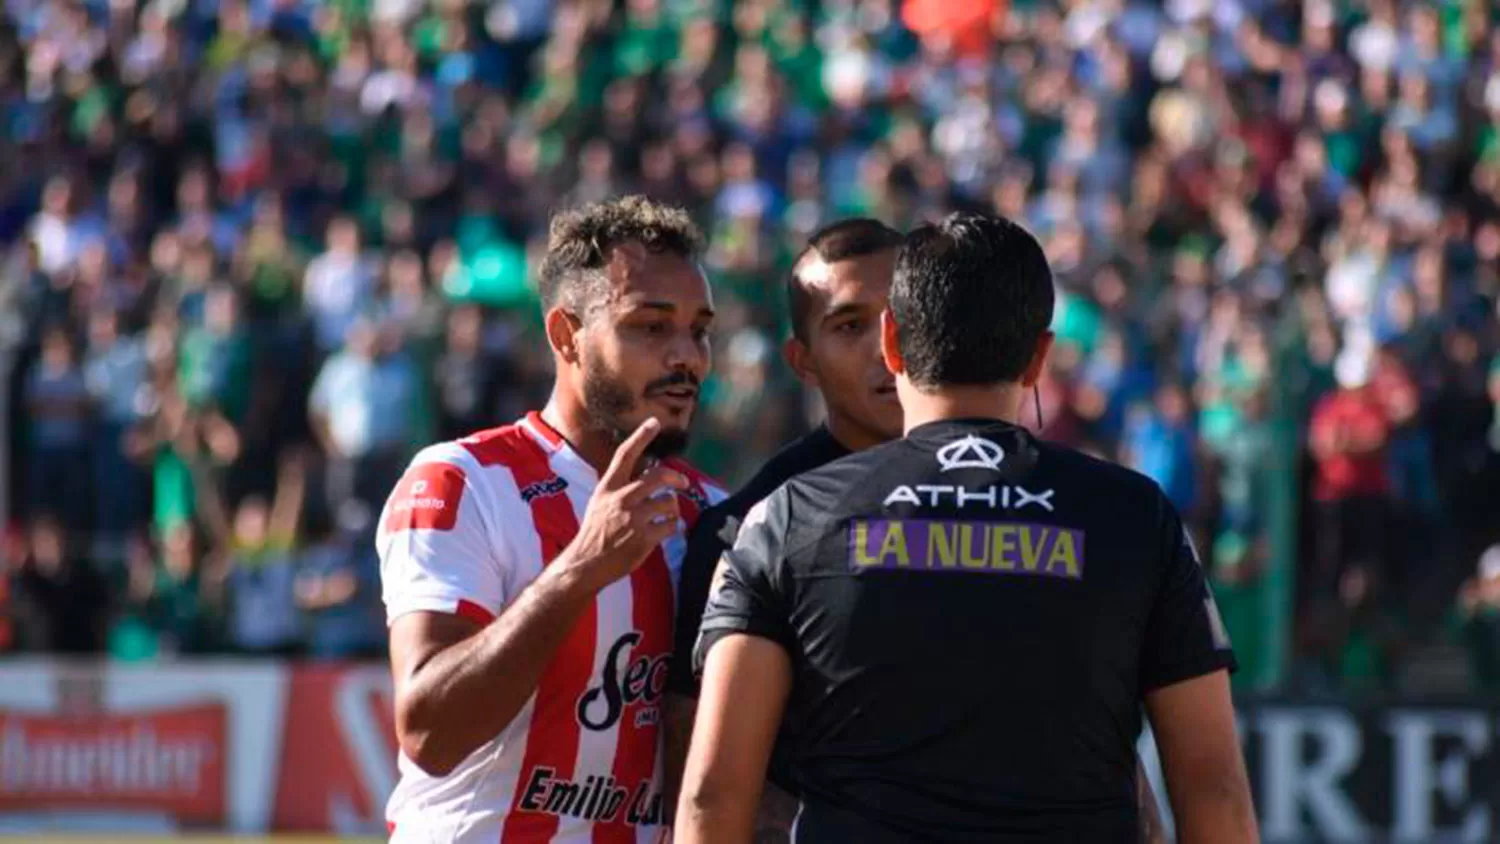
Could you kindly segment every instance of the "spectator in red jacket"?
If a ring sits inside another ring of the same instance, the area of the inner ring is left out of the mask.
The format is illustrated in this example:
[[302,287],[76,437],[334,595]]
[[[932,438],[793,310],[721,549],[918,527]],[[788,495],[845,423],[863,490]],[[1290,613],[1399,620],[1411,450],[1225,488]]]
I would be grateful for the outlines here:
[[1338,357],[1334,370],[1340,387],[1324,396],[1317,404],[1311,420],[1310,446],[1316,465],[1313,493],[1316,510],[1316,553],[1308,565],[1307,596],[1318,602],[1336,596],[1339,582],[1352,565],[1371,569],[1370,574],[1383,575],[1385,567],[1383,533],[1390,503],[1391,483],[1386,453],[1390,437],[1390,423],[1384,403],[1371,385],[1373,362],[1371,350],[1353,346]]

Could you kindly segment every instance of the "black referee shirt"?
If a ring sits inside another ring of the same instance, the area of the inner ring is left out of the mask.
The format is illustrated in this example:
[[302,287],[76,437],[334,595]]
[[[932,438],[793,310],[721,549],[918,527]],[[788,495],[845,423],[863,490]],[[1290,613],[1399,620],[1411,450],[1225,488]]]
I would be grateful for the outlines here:
[[795,676],[777,755],[790,766],[803,800],[797,841],[968,841],[1135,842],[1138,837],[1135,774],[1142,696],[1155,688],[1236,665],[1226,634],[1179,516],[1154,482],[1129,470],[1033,439],[1024,429],[994,420],[950,420],[919,426],[906,438],[847,457],[791,480],[746,515],[723,579],[709,599],[694,657],[697,670],[716,638],[739,631],[778,641],[792,657]]
[[737,493],[701,513],[689,535],[679,581],[673,660],[668,687],[670,691],[696,699],[699,687],[692,666],[692,653],[707,600],[712,575],[722,555],[733,545],[740,522],[751,507],[758,503],[792,477],[825,465],[850,453],[823,425],[781,448]]

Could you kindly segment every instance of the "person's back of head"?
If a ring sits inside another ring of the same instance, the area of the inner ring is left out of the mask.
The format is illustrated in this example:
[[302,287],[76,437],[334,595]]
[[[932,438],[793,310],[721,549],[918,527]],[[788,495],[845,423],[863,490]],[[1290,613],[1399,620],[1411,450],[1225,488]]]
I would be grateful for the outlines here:
[[1020,383],[1028,387],[1039,374],[1047,344],[1055,297],[1051,272],[1041,245],[1030,233],[1008,219],[986,214],[959,212],[910,232],[897,259],[890,300],[896,346],[905,378],[921,393],[948,387],[978,387]]

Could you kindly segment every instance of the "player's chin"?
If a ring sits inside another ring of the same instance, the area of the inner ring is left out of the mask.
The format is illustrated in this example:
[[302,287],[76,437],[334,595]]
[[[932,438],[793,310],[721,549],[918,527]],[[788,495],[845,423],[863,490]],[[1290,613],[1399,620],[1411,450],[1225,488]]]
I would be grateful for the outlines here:
[[681,426],[669,423],[664,423],[662,428],[646,449],[647,454],[657,459],[663,459],[681,454],[686,450],[689,440],[689,432],[686,426]]
[[876,392],[868,407],[873,428],[888,432],[892,437],[899,436],[903,428],[903,411],[897,395],[894,390]]
[[660,401],[655,397],[646,399],[643,408],[648,416],[655,418],[661,425],[661,429],[652,443],[648,448],[648,452],[657,457],[665,457],[679,453],[685,449],[689,435],[689,431],[696,405],[696,401],[685,404],[675,400]]

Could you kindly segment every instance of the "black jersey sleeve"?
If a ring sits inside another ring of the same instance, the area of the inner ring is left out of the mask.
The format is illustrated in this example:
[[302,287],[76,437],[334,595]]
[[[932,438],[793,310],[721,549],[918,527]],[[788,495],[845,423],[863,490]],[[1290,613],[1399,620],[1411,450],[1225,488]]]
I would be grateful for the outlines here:
[[1191,538],[1172,504],[1161,495],[1160,537],[1165,569],[1148,621],[1141,664],[1141,689],[1147,692],[1222,669],[1237,670],[1237,663],[1226,631]]
[[698,695],[698,683],[693,667],[693,653],[715,569],[726,550],[733,546],[741,521],[725,502],[704,512],[689,533],[680,575],[674,635],[674,647],[668,682],[668,691],[695,699]]
[[729,634],[742,633],[769,639],[780,644],[790,653],[795,653],[794,637],[790,622],[788,597],[784,592],[785,580],[782,576],[788,523],[787,493],[784,487],[755,506],[746,514],[733,547],[723,555],[712,584],[693,655],[694,673],[700,675],[709,649],[720,639]]

